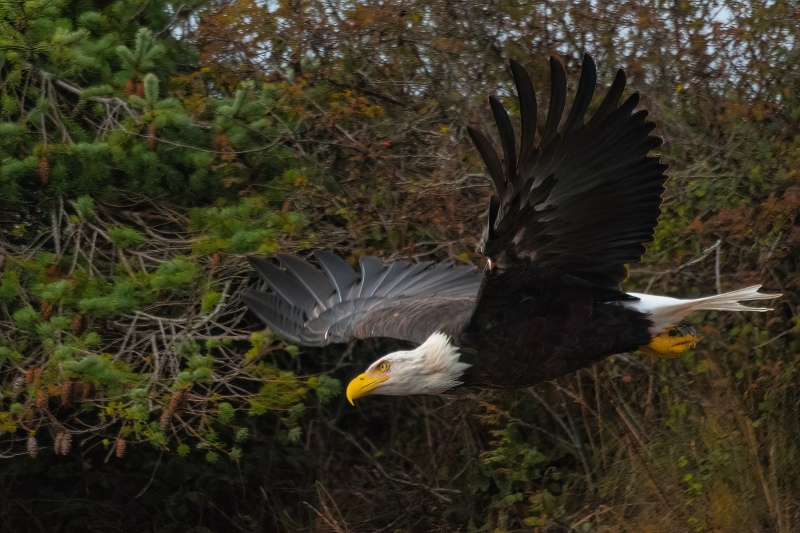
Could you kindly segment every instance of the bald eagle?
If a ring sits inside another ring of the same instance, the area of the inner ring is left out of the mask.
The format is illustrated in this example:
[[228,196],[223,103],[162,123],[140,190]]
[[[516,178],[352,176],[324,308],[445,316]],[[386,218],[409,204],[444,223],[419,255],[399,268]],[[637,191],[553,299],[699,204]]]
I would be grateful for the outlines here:
[[623,292],[619,285],[627,276],[626,264],[638,262],[655,232],[668,168],[652,152],[662,144],[646,111],[636,108],[640,98],[636,92],[620,103],[626,83],[625,73],[620,69],[604,99],[587,119],[597,80],[594,60],[585,54],[574,101],[566,117],[567,73],[560,59],[550,58],[551,93],[545,126],[537,128],[537,103],[530,76],[518,62],[510,62],[519,102],[521,129],[519,145],[509,116],[497,98],[488,99],[502,146],[502,160],[484,134],[469,127],[468,132],[496,188],[488,208],[488,224],[480,251],[487,259],[483,273],[464,265],[400,260],[387,264],[372,255],[360,258],[360,275],[340,257],[327,251],[315,251],[316,264],[294,256],[278,255],[280,265],[254,256],[249,260],[268,289],[244,291],[242,298],[253,312],[288,341],[305,346],[320,346],[376,336],[412,341],[419,347],[382,356],[348,384],[348,401],[372,394],[401,395],[442,393],[460,386],[519,388],[564,376],[615,354],[641,349],[654,356],[676,356],[690,347],[697,338],[672,327],[695,310],[766,311],[770,309],[740,305],[740,301],[772,299],[780,295],[759,293],[759,285],[719,295],[690,300]]

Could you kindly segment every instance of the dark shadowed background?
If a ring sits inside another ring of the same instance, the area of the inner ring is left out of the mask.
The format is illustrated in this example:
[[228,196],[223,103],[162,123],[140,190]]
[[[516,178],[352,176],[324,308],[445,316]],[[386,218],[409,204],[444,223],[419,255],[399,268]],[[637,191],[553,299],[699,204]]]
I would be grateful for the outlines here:
[[[800,228],[800,9],[789,1],[450,2],[216,1],[7,1],[0,3],[0,523],[1,531],[577,531],[791,531],[800,520],[800,442],[797,320]],[[487,94],[497,94],[512,110],[516,107],[507,61],[514,57],[529,69],[541,99],[548,95],[548,56],[563,56],[574,88],[584,50],[596,58],[603,87],[622,66],[665,139],[662,156],[672,167],[661,222],[644,263],[633,266],[625,289],[691,298],[757,283],[785,295],[771,314],[698,314],[690,319],[703,339],[679,359],[655,361],[638,354],[623,354],[571,377],[527,391],[473,397],[373,397],[348,405],[341,386],[396,343],[366,342],[309,351],[284,344],[247,313],[237,295],[251,281],[245,255],[332,249],[354,264],[361,254],[482,264],[474,250],[482,231],[490,184],[464,130],[468,124],[490,131]]]

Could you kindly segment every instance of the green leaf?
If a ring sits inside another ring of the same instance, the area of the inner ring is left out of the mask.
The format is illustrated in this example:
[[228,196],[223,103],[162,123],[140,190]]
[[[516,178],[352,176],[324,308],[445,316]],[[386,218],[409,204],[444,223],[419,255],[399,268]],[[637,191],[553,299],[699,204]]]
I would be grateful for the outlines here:
[[93,218],[95,213],[95,207],[94,202],[91,197],[87,196],[83,196],[77,199],[74,206],[79,217],[84,220],[89,220]]
[[228,423],[233,420],[235,412],[234,408],[230,403],[226,402],[221,402],[218,407],[218,416],[220,421],[224,423]]
[[10,302],[14,300],[19,296],[20,286],[19,278],[17,272],[12,270],[10,270],[2,274],[2,282],[0,282],[0,299]]
[[31,306],[27,306],[13,313],[12,318],[15,324],[16,324],[23,329],[30,330],[41,321],[42,317]]
[[309,378],[307,384],[309,388],[314,390],[321,403],[326,403],[331,399],[341,393],[341,382],[337,379],[322,374],[321,376]]
[[70,285],[68,280],[59,280],[54,282],[38,286],[33,292],[39,296],[42,300],[46,300],[52,303],[59,303],[69,293]]
[[141,233],[134,229],[126,226],[115,226],[108,229],[108,234],[111,241],[115,246],[123,249],[134,248],[138,248],[144,240],[144,237]]
[[161,263],[151,281],[151,287],[158,289],[176,288],[189,283],[195,280],[197,268],[194,263],[185,258],[177,257],[175,259]]
[[241,428],[239,428],[236,432],[235,437],[234,437],[236,442],[241,443],[246,441],[249,437],[249,429],[245,427]]
[[214,291],[208,291],[203,297],[201,305],[201,312],[207,313],[213,310],[217,305],[222,298],[222,294]]

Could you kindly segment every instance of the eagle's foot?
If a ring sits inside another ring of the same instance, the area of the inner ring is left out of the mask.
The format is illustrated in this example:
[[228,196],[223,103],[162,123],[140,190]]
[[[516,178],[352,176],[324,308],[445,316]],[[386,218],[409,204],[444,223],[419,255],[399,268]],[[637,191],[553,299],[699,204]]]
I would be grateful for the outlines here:
[[650,356],[658,358],[674,358],[679,356],[696,344],[697,339],[692,328],[687,326],[677,326],[669,329],[654,337],[648,345],[642,346],[638,349],[643,353]]

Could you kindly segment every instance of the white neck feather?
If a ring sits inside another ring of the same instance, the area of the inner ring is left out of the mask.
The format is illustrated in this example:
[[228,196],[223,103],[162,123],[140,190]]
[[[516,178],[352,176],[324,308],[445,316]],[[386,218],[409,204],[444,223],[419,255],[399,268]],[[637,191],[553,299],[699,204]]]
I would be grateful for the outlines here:
[[433,334],[421,345],[416,349],[404,352],[397,352],[388,357],[398,362],[393,367],[396,372],[389,381],[395,382],[391,392],[386,391],[382,393],[403,395],[412,394],[438,394],[463,383],[459,379],[470,365],[459,361],[460,354],[457,347],[451,344],[448,335],[438,332]]

